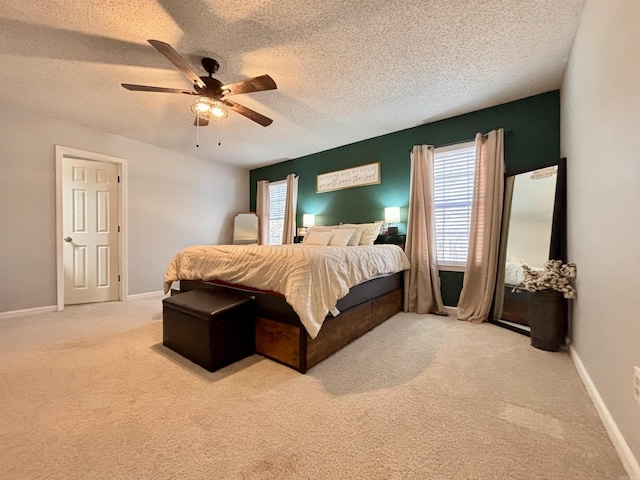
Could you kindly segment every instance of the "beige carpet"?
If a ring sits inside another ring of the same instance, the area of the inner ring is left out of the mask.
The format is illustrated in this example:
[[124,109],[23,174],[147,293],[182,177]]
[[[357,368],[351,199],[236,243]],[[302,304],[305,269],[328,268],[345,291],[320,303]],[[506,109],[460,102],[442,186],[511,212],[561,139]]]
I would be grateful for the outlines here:
[[63,312],[0,321],[0,479],[536,479],[617,479],[626,474],[567,353],[546,353],[531,347],[528,338],[489,324],[477,325],[435,316],[399,314],[304,375],[255,355],[215,373],[208,373],[161,346],[161,304],[159,298],[127,302],[70,307]]

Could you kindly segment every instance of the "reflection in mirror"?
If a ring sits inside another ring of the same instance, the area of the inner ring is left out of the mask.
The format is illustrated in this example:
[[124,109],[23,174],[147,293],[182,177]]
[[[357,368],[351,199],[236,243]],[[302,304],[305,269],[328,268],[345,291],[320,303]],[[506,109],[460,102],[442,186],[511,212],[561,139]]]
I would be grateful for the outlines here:
[[258,244],[258,216],[254,213],[240,213],[235,216],[234,224],[233,239],[233,245],[241,245]]
[[524,281],[524,272],[521,266],[526,265],[540,270],[549,258],[557,175],[557,166],[553,166],[531,172],[522,173],[514,177],[513,191],[510,214],[505,267],[505,284],[514,286]]

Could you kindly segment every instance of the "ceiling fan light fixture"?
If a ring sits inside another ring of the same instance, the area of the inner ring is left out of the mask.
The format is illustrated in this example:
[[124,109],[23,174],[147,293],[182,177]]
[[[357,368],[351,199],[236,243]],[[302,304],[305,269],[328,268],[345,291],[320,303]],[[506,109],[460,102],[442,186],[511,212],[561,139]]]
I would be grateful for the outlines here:
[[228,111],[224,104],[221,102],[205,96],[200,96],[191,103],[191,108],[192,112],[202,119],[209,120],[213,118],[216,119],[225,119],[228,115]]

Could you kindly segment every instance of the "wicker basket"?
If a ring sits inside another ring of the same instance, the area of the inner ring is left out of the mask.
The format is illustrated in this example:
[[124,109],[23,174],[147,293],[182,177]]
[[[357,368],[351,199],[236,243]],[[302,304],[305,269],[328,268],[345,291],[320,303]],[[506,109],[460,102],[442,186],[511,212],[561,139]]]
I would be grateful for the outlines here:
[[528,319],[531,330],[531,345],[542,350],[553,351],[558,351],[565,343],[567,333],[568,317],[568,300],[564,298],[563,293],[553,290],[542,290],[531,293]]

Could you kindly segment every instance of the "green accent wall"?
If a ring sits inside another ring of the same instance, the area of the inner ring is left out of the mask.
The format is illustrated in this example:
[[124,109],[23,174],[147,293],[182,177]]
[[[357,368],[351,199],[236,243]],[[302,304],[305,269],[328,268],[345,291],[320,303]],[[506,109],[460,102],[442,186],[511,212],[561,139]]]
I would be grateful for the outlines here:
[[[316,214],[316,224],[361,223],[384,219],[384,206],[399,206],[401,210],[400,234],[405,232],[409,197],[410,163],[409,153],[414,145],[427,144],[439,146],[473,139],[478,132],[483,133],[500,128],[505,129],[505,161],[506,173],[536,168],[560,157],[560,96],[558,90],[385,135],[250,171],[250,208],[255,212],[256,185],[259,180],[279,181],[291,173],[299,174],[297,224],[302,226],[302,214]],[[316,175],[366,164],[380,162],[381,184],[358,187],[324,193],[316,194]],[[441,272],[441,285],[444,304],[456,306],[462,286],[463,274],[459,272]]]

